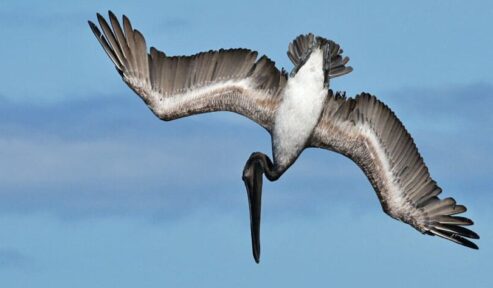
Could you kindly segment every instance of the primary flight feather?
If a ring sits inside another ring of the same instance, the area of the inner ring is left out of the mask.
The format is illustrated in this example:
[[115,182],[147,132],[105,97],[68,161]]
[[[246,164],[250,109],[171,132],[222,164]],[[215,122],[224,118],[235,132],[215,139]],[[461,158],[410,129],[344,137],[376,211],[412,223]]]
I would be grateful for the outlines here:
[[243,173],[249,203],[253,256],[257,263],[260,257],[260,225],[262,184],[263,174],[271,181],[277,180],[295,161],[304,149],[310,147],[324,148],[344,155],[353,160],[364,172],[376,192],[385,213],[412,226],[420,232],[441,237],[474,249],[479,247],[468,239],[479,239],[479,235],[464,227],[473,224],[470,219],[456,215],[466,211],[465,206],[457,204],[453,198],[440,199],[438,195],[443,192],[432,178],[409,133],[391,110],[374,96],[363,92],[353,98],[346,98],[343,93],[334,93],[329,89],[330,79],[350,73],[353,69],[347,65],[349,59],[335,42],[309,34],[299,36],[289,44],[288,56],[295,66],[290,74],[278,70],[267,56],[258,57],[257,52],[246,49],[224,49],[199,53],[191,56],[168,56],[153,47],[148,51],[143,35],[133,28],[128,18],[123,15],[123,28],[114,14],[109,11],[109,24],[101,15],[97,14],[100,29],[89,20],[90,27],[126,84],[141,97],[155,115],[161,119],[167,121],[195,114],[217,111],[232,111],[247,117],[265,128],[272,136],[273,160],[261,152],[254,152],[247,161]]

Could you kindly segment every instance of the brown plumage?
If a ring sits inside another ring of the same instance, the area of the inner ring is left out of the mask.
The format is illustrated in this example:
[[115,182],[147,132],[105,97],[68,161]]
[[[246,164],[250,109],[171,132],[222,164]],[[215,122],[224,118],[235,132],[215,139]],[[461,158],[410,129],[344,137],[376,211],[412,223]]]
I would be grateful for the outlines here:
[[370,94],[364,93],[349,99],[330,91],[322,116],[314,132],[310,145],[338,152],[350,158],[362,169],[374,188],[380,200],[384,212],[394,218],[409,224],[422,233],[439,236],[471,248],[478,249],[477,245],[464,238],[480,239],[477,234],[463,227],[474,223],[469,219],[452,215],[466,212],[465,206],[457,205],[453,198],[446,198],[442,200],[436,197],[443,191],[431,177],[425,164],[412,138],[403,125],[389,108]]
[[[479,235],[464,227],[473,224],[472,220],[456,215],[466,211],[465,206],[458,205],[453,198],[439,199],[441,189],[432,178],[412,138],[391,110],[374,96],[364,93],[352,98],[346,98],[344,94],[334,93],[328,89],[329,79],[349,73],[353,69],[346,65],[350,58],[342,56],[342,50],[338,44],[330,40],[309,34],[299,36],[288,46],[288,56],[295,66],[289,78],[284,70],[279,71],[267,56],[257,57],[257,52],[246,49],[232,49],[203,52],[190,56],[169,56],[153,47],[147,53],[147,45],[141,33],[133,28],[127,17],[123,15],[123,28],[113,13],[109,12],[110,25],[99,13],[97,17],[102,31],[89,20],[90,27],[126,84],[140,96],[156,116],[163,120],[171,120],[191,115],[215,111],[230,111],[246,116],[263,127],[272,135],[273,143],[274,153],[274,162],[265,154],[258,152],[252,154],[246,163],[243,176],[249,197],[253,255],[258,263],[260,255],[260,211],[263,174],[271,181],[276,180],[290,167],[305,148],[314,147],[331,150],[349,157],[362,169],[374,188],[385,213],[412,226],[422,233],[438,236],[477,250],[478,246],[466,238],[479,239]],[[290,135],[282,131],[307,132],[305,139],[295,140],[303,133]],[[321,111],[314,115],[302,111]],[[291,141],[286,147],[282,140]],[[311,109],[307,103],[315,105]]]
[[[236,112],[256,121],[266,129],[271,129],[273,119],[272,115],[280,101],[280,94],[287,81],[287,75],[276,68],[275,63],[265,56],[257,58],[257,52],[246,49],[222,49],[215,51],[202,52],[191,56],[167,56],[152,46],[148,55],[145,40],[141,33],[133,28],[128,18],[123,16],[123,32],[115,15],[110,11],[109,16],[112,29],[101,15],[97,14],[98,21],[103,32],[101,33],[97,26],[89,20],[89,24],[93,32],[125,81],[146,103],[157,116],[164,120],[171,120],[194,114],[216,111],[227,111]],[[171,109],[164,109],[159,103],[171,99],[176,106]],[[241,81],[247,79],[250,85],[242,85]],[[190,96],[199,90],[204,91],[198,95]]]

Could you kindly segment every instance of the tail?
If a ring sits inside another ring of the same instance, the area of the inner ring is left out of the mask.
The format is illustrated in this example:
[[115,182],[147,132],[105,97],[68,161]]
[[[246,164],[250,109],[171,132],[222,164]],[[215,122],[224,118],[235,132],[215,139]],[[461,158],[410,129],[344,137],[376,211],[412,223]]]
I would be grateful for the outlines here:
[[353,69],[349,66],[345,66],[349,61],[349,57],[343,57],[342,55],[343,51],[338,44],[333,41],[321,37],[315,36],[311,33],[303,35],[299,35],[289,44],[287,53],[289,58],[295,66],[294,70],[298,70],[300,66],[304,64],[304,60],[312,48],[316,45],[324,50],[324,60],[325,82],[327,87],[329,79],[330,79],[350,73]]

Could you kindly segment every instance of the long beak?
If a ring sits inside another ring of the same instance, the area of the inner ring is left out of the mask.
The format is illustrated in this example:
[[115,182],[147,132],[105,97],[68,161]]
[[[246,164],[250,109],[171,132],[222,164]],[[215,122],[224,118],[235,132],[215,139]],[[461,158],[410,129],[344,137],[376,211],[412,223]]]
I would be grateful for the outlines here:
[[250,219],[251,228],[252,248],[253,256],[256,262],[259,263],[260,255],[260,232],[261,210],[262,182],[263,174],[263,170],[260,164],[256,160],[251,165],[247,165],[243,173],[243,180],[245,184],[247,191],[249,203]]

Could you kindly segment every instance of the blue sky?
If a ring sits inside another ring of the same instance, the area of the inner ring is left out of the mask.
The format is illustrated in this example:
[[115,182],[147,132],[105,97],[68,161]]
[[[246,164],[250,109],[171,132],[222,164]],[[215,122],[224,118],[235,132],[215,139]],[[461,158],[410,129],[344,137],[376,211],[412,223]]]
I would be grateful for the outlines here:
[[[0,9],[1,53],[0,91],[0,287],[276,287],[325,286],[406,287],[493,287],[489,269],[493,253],[492,171],[493,117],[490,110],[493,104],[492,51],[493,4],[488,1],[378,1],[314,1],[309,4],[292,1],[211,1],[143,2],[101,1],[67,2],[3,1]],[[354,163],[339,155],[316,149],[306,150],[294,166],[277,183],[264,182],[261,265],[255,264],[251,256],[247,198],[241,178],[242,167],[252,151],[270,152],[270,137],[264,130],[240,116],[227,113],[202,115],[167,123],[159,121],[122,82],[86,24],[95,18],[95,12],[105,13],[109,9],[129,16],[134,26],[145,34],[148,43],[170,54],[187,54],[223,47],[247,47],[268,55],[281,67],[292,69],[285,53],[289,42],[300,33],[313,32],[339,42],[350,59],[355,72],[333,82],[334,89],[346,90],[350,96],[363,91],[372,92],[392,108],[410,131],[432,174],[445,192],[470,208],[466,215],[475,221],[474,230],[481,234],[480,251],[473,251],[434,237],[424,236],[384,214],[368,181]]]

